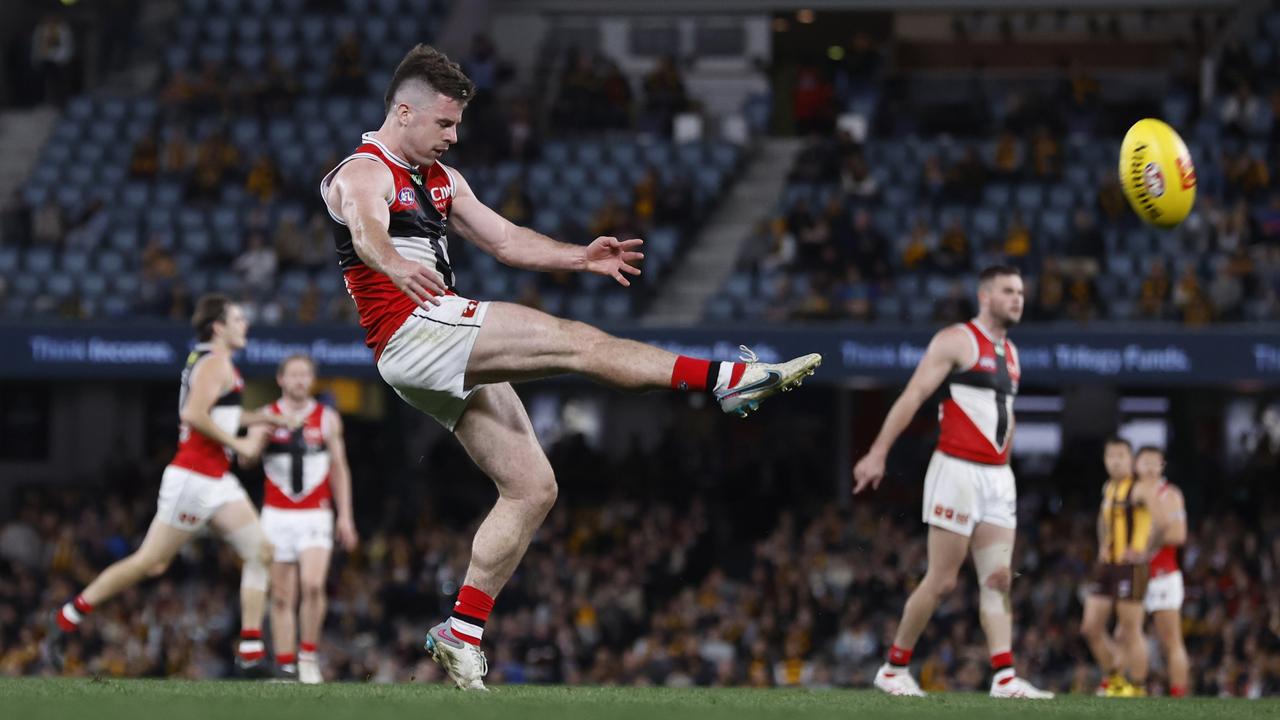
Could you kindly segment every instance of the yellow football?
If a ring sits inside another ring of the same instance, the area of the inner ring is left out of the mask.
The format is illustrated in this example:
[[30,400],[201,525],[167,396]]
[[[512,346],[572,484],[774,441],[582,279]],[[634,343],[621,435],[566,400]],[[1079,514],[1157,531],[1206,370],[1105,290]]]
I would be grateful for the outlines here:
[[1196,177],[1195,169],[1186,146],[1176,131],[1167,124],[1158,119],[1146,118],[1135,123],[1127,132],[1122,143],[1119,160],[1119,180],[1130,205],[1143,221],[1158,227],[1170,228],[1183,221],[1191,211],[1195,199]]

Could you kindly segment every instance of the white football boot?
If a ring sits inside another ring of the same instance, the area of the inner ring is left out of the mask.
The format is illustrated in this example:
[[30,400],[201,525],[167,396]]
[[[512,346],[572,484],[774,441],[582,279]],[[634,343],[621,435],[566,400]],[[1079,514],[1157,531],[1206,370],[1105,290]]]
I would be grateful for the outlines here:
[[912,676],[907,668],[899,668],[886,663],[879,668],[874,680],[874,686],[878,689],[895,696],[922,697],[926,696]]
[[299,682],[303,684],[320,684],[324,681],[320,670],[317,657],[311,653],[301,653],[298,655],[297,668],[297,677]]
[[488,672],[487,658],[477,646],[464,642],[452,634],[448,619],[429,630],[424,647],[430,652],[433,659],[440,664],[459,688],[464,690],[487,691],[482,679]]
[[744,345],[740,347],[741,359],[746,365],[745,371],[735,386],[714,393],[723,411],[743,417],[756,410],[762,401],[780,392],[786,392],[800,385],[805,377],[813,375],[822,360],[821,354],[809,354],[778,364],[759,362],[755,353]]
[[1044,700],[1055,698],[1055,693],[1037,688],[1027,681],[1015,675],[1002,681],[993,679],[989,697],[996,698],[1012,698]]

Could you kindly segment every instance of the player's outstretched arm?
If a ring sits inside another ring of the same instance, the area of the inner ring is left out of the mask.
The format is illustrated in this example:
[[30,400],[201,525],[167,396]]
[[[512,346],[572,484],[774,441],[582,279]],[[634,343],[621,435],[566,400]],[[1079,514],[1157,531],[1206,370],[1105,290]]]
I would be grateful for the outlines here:
[[589,245],[583,246],[560,242],[527,228],[515,225],[479,201],[461,174],[451,169],[457,182],[452,207],[451,219],[460,233],[474,244],[506,265],[532,271],[585,271],[611,277],[625,287],[631,285],[627,275],[639,275],[642,271],[634,265],[645,257],[638,249],[644,242],[638,238],[625,240],[604,236],[597,238]]
[[358,535],[355,528],[353,513],[353,499],[351,483],[351,475],[346,452],[341,416],[336,410],[326,407],[324,411],[324,422],[325,441],[330,457],[330,480],[332,484],[336,514],[335,530],[340,545],[348,551],[354,550],[358,543]]
[[334,178],[325,201],[347,225],[351,233],[355,252],[367,266],[387,276],[397,288],[425,309],[441,303],[437,298],[448,290],[438,272],[424,264],[409,260],[395,250],[388,232],[390,216],[388,203],[394,191],[394,182],[390,172],[383,164],[364,158],[355,158],[343,165]]
[[935,334],[906,387],[891,408],[872,447],[853,469],[854,483],[853,493],[858,494],[869,486],[875,490],[883,479],[885,461],[892,445],[914,417],[921,406],[937,389],[953,369],[963,363],[972,353],[972,344],[959,327],[950,327]]

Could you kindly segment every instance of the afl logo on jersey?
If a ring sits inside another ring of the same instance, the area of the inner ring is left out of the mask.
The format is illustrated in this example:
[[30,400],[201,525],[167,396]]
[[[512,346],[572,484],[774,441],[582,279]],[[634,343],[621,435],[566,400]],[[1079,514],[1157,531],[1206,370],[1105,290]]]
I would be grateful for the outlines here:
[[397,198],[400,203],[404,205],[411,206],[416,204],[416,196],[413,187],[405,187],[400,189],[397,195]]

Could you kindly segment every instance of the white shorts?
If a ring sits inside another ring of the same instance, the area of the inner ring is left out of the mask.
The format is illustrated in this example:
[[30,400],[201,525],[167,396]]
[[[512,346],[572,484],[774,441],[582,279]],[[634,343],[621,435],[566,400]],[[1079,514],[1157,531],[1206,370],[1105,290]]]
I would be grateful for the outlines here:
[[1146,612],[1151,613],[1168,610],[1180,611],[1184,600],[1185,591],[1183,574],[1179,571],[1152,578],[1148,582],[1143,604]]
[[464,388],[467,364],[490,303],[471,300],[457,296],[441,297],[441,304],[428,311],[417,309],[392,336],[377,363],[381,376],[406,402],[440,422],[449,431],[453,430],[475,388]]
[[248,501],[247,494],[236,476],[228,472],[220,478],[210,477],[185,468],[169,465],[164,471],[158,499],[156,518],[162,522],[183,530],[197,531],[205,527],[217,510],[227,503],[242,499]]
[[303,510],[283,509],[267,506],[262,509],[261,522],[264,533],[274,549],[273,561],[288,563],[297,562],[300,553],[304,550],[314,548],[331,550],[333,545],[334,514],[330,509],[309,509]]
[[935,450],[927,470],[924,489],[922,518],[923,522],[969,537],[978,523],[983,522],[1010,529],[1016,528],[1016,487],[1013,473],[1008,465],[988,465],[962,460]]

